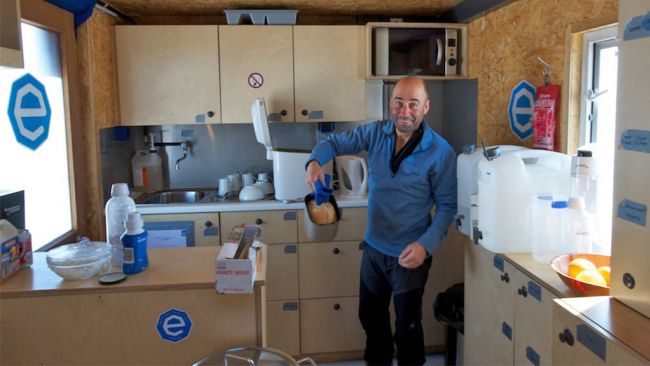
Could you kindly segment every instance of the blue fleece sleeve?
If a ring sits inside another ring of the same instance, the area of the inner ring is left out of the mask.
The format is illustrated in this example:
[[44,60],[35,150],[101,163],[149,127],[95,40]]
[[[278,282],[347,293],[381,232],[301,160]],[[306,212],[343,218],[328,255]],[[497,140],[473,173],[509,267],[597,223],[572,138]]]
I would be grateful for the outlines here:
[[326,164],[336,156],[348,154],[355,154],[368,149],[370,137],[372,133],[373,127],[377,123],[371,123],[356,128],[352,130],[341,133],[331,135],[325,140],[318,143],[305,163],[305,169],[310,161],[315,160],[322,166]]
[[456,157],[453,150],[449,147],[440,157],[436,165],[438,167],[431,178],[431,187],[434,197],[434,203],[436,207],[434,217],[431,224],[425,233],[421,235],[418,241],[424,245],[429,254],[433,253],[443,239],[457,212],[457,188],[456,165]]

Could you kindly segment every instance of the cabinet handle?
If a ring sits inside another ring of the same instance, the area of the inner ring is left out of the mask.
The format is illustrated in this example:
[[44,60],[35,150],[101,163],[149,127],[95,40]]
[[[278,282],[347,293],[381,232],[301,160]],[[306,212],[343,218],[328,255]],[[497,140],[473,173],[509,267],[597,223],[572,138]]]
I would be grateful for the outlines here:
[[255,222],[257,225],[261,225],[263,222],[264,221],[260,218],[257,218],[255,221]]
[[338,311],[341,307],[340,304],[337,303],[333,305],[333,309]]
[[287,111],[283,109],[283,111],[282,109],[280,113],[282,116],[286,116],[288,113]]
[[508,283],[509,283],[509,276],[507,272],[506,272],[500,276],[501,280],[502,281]]
[[207,114],[207,116],[211,118],[212,117],[213,117],[215,113],[212,111],[208,111]]
[[522,297],[527,297],[528,292],[525,286],[523,286],[517,290],[517,292],[518,294],[524,296]]
[[303,116],[307,116],[308,114],[308,110],[305,109],[301,111],[301,113]]
[[574,338],[570,330],[568,329],[564,329],[564,331],[558,335],[561,343],[565,343],[569,345],[569,346],[573,346],[574,342]]
[[333,254],[338,255],[340,252],[341,251],[337,248],[334,248],[332,251]]
[[206,228],[207,227],[210,227],[214,224],[209,220],[206,220],[204,224]]

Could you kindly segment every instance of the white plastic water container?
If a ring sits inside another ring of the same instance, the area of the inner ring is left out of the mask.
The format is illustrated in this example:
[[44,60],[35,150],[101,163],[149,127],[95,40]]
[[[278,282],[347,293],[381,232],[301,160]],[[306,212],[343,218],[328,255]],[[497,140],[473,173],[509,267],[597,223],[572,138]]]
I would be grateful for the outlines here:
[[[470,221],[477,221],[478,217],[471,218],[471,195],[478,195],[478,165],[483,157],[483,149],[480,148],[470,153],[462,153],[457,158],[457,201],[459,229],[464,235],[472,236],[472,228],[475,224]],[[498,148],[500,152],[523,150],[528,148],[522,146],[506,145],[499,145],[497,146],[491,146],[487,149]]]
[[112,246],[112,265],[122,267],[123,255],[121,237],[125,230],[125,224],[128,214],[136,211],[136,206],[134,201],[129,195],[129,190],[126,183],[114,183],[111,189],[111,197],[108,201],[105,208],[106,224],[106,236],[107,240]]
[[504,253],[531,252],[532,246],[530,219],[532,204],[531,196],[552,193],[568,196],[570,173],[570,157],[564,154],[542,150],[504,151],[500,156],[489,161],[484,158],[479,162],[479,174],[478,181],[479,201],[478,224],[480,232],[479,243],[492,252]]
[[163,183],[162,160],[156,151],[138,150],[132,159],[132,172],[134,189],[150,192],[159,191],[163,189]]

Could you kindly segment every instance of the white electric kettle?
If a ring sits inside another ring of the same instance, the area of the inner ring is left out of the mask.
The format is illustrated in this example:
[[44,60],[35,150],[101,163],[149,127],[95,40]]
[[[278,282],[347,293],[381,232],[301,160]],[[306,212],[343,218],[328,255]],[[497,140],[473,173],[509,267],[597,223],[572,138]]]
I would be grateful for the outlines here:
[[365,197],[367,192],[368,176],[368,168],[365,159],[357,156],[346,155],[335,157],[336,161],[340,192],[342,197],[355,197],[353,198]]

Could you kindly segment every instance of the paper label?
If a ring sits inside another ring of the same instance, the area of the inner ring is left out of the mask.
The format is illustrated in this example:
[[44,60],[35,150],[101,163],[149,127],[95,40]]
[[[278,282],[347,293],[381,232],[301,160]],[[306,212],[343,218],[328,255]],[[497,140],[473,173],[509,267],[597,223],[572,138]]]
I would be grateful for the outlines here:
[[624,150],[633,151],[639,152],[650,153],[650,131],[629,129],[622,132],[620,139],[620,145]]
[[617,217],[644,227],[646,226],[647,206],[644,204],[639,203],[625,199],[618,204]]
[[182,229],[171,229],[169,230],[153,230],[149,231],[149,243],[150,247],[168,248],[175,247],[187,247],[187,237],[186,230]]
[[590,328],[586,324],[581,324],[577,326],[577,340],[593,353],[606,362],[606,344],[605,339]]

